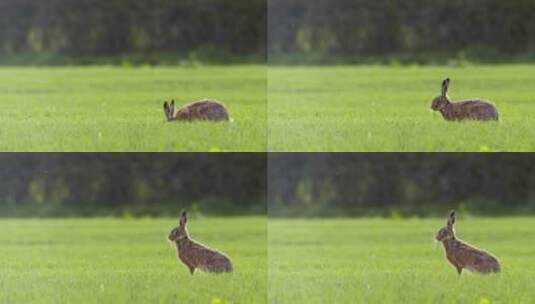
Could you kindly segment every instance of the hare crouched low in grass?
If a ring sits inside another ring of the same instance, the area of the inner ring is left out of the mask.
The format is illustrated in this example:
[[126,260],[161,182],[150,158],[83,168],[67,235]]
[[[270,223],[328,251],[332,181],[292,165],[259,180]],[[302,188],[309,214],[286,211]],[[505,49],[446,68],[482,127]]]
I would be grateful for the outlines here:
[[455,211],[452,210],[447,221],[447,226],[440,229],[436,236],[436,240],[442,242],[445,249],[447,259],[454,265],[460,275],[464,268],[474,272],[485,273],[495,273],[500,272],[501,268],[499,262],[496,257],[482,250],[476,248],[456,238],[453,227],[455,220]]
[[175,111],[175,101],[173,100],[169,103],[165,100],[163,107],[167,121],[230,121],[230,116],[225,106],[220,102],[212,100],[203,100],[194,102],[186,105]]
[[178,257],[189,269],[192,275],[197,268],[202,271],[218,273],[227,272],[233,272],[233,267],[231,261],[225,254],[209,248],[191,239],[186,228],[187,216],[186,211],[182,211],[179,221],[179,226],[174,228],[169,234],[168,239],[176,244]]
[[435,98],[432,102],[431,109],[435,111],[440,111],[445,120],[451,121],[472,120],[489,121],[491,120],[498,121],[498,112],[495,106],[490,102],[478,99],[474,99],[452,102],[447,95],[450,79],[448,78],[442,82],[442,89],[441,96]]

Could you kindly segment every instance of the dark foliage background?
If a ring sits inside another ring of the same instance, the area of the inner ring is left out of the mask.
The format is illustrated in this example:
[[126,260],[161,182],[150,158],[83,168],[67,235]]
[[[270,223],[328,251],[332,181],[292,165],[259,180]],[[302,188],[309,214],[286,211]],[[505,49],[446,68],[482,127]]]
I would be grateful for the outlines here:
[[397,56],[398,60],[407,60],[424,62],[439,58],[453,58],[487,61],[496,61],[502,58],[534,59],[535,43],[535,0],[480,0],[466,1],[460,0],[440,1],[418,0],[403,1],[391,0],[270,0],[268,4],[269,8],[269,49],[271,61],[319,62],[323,60],[332,62],[338,59],[361,61],[368,57],[376,58],[380,57]]
[[504,153],[483,154],[478,153],[273,153],[268,155],[261,153],[160,153],[156,154],[134,153],[2,153],[0,157],[0,212],[1,216],[168,215],[175,216],[179,209],[185,207],[195,212],[218,214],[266,214],[266,196],[270,216],[341,216],[378,215],[382,216],[429,215],[442,215],[453,207],[466,213],[490,215],[511,214],[535,214],[535,156],[530,154]]
[[453,207],[469,213],[482,214],[522,214],[535,213],[535,155],[508,153],[485,154],[477,153],[350,153],[331,153],[317,154],[302,153],[300,154],[272,154],[269,158],[269,195],[268,202],[270,215],[283,215],[314,216],[337,215],[345,216],[358,215],[442,215]]
[[6,62],[10,57],[21,58],[21,54],[30,54],[22,59],[38,58],[42,60],[72,62],[89,63],[99,56],[103,58],[122,56],[126,59],[157,63],[164,60],[176,61],[182,57],[193,60],[199,57],[215,58],[220,60],[241,57],[259,60],[265,57],[267,13],[265,0],[91,0],[0,0],[0,53]]
[[155,154],[117,153],[60,153],[56,154],[40,153],[0,154],[0,215],[6,216],[73,215],[176,215],[180,208],[187,207],[191,210],[206,213],[222,214],[265,213],[266,181],[266,158],[264,154],[246,153],[221,153],[217,154],[191,153],[159,153]]

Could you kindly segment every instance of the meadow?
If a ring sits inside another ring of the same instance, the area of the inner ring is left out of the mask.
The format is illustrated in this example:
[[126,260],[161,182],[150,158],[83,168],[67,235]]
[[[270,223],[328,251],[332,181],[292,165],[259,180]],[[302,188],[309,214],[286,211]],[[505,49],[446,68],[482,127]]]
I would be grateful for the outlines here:
[[[232,66],[149,67],[0,67],[0,98],[2,102],[0,125],[0,151],[73,151],[78,152],[107,151],[266,151],[266,68],[260,65],[238,65]],[[210,98],[222,101],[228,108],[234,121],[230,123],[167,123],[163,111],[163,102],[172,98],[180,105],[191,101]]]
[[500,303],[530,303],[535,297],[532,278],[535,274],[535,244],[532,239],[535,232],[535,219],[527,218],[459,218],[457,224],[457,234],[461,239],[485,249],[498,256],[502,264],[502,274],[487,276],[465,272],[460,276],[445,258],[442,245],[434,242],[435,233],[445,225],[445,219],[330,219],[325,220],[287,219],[270,219],[268,225],[268,248],[269,303],[477,303],[481,304]]
[[0,303],[210,303],[214,304],[235,303],[266,303],[266,217],[237,217],[232,218],[191,218],[188,224],[192,237],[212,247],[227,253],[233,260],[235,272],[231,274],[218,274],[196,273],[192,276],[187,268],[177,260],[175,248],[167,239],[167,235],[177,223],[177,219],[119,219],[105,218],[83,219],[4,219],[0,221]]
[[[372,152],[381,151],[412,152],[435,151],[491,152],[496,151],[535,151],[535,95],[533,87],[535,80],[534,65],[513,65],[445,66],[334,66],[312,67],[269,67],[268,72],[268,150],[273,151],[368,151]],[[438,112],[431,112],[430,107],[433,98],[440,95],[441,80],[451,77],[449,96],[454,100],[478,97],[490,100],[496,104],[500,114],[500,122],[483,123],[479,122],[446,122]]]

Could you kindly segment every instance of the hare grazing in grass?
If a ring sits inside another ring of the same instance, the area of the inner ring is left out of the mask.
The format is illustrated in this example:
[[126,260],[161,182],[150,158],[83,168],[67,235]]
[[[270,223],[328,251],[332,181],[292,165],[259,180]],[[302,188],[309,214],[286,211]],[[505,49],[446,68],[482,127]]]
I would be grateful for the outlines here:
[[456,238],[453,227],[455,220],[455,211],[451,210],[446,227],[440,229],[436,236],[436,240],[442,242],[445,249],[447,259],[455,266],[460,276],[463,269],[465,268],[471,271],[482,273],[500,272],[500,264],[496,257],[482,250],[476,248]]
[[165,115],[168,121],[193,121],[197,120],[216,121],[229,121],[230,119],[229,113],[223,104],[219,102],[211,100],[204,100],[193,102],[182,107],[175,112],[175,102],[173,99],[169,104],[166,100],[163,106]]
[[182,211],[179,221],[179,226],[174,228],[170,233],[168,237],[169,240],[175,242],[177,249],[178,257],[189,269],[192,275],[196,269],[203,271],[216,273],[229,272],[233,272],[233,267],[231,261],[225,254],[209,248],[191,239],[186,228],[187,216],[186,211]]
[[442,82],[442,91],[441,96],[435,98],[432,102],[431,109],[435,111],[440,111],[444,119],[451,121],[472,120],[482,120],[480,121],[498,120],[498,112],[495,106],[490,102],[478,99],[473,99],[455,102],[452,102],[447,95],[450,79],[448,78]]

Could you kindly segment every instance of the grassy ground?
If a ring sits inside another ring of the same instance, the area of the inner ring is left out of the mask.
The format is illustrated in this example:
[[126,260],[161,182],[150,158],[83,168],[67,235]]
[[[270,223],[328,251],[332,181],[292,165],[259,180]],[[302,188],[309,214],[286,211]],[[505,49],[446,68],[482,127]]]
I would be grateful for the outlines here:
[[[262,66],[246,66],[183,68],[172,67],[142,68],[95,67],[24,68],[0,68],[0,97],[3,115],[0,121],[0,151],[266,151],[266,69]],[[162,106],[164,100],[175,98],[179,104],[210,97],[222,101],[229,107],[234,123],[166,123]]]
[[[371,66],[311,67],[271,67],[268,71],[268,123],[269,127],[268,146],[271,151],[535,151],[535,95],[533,91],[535,76],[533,65],[504,65],[502,66],[456,67],[393,67]],[[455,123],[444,121],[438,112],[430,112],[431,100],[440,94],[440,83],[446,77],[452,78],[449,95],[454,99],[479,97],[491,100],[497,105],[501,118],[500,123],[479,123],[475,122]]]
[[269,303],[478,303],[482,304],[499,303],[530,303],[535,297],[533,278],[535,271],[535,244],[532,237],[535,233],[535,222],[533,218],[473,219],[459,218],[457,225],[458,236],[467,241],[492,252],[500,258],[503,270],[502,274],[485,276],[464,272],[460,278],[456,271],[445,259],[442,245],[434,243],[434,234],[445,224],[445,220],[387,220],[383,219],[337,220],[270,220],[268,225],[269,237],[268,245]]
[[128,220],[110,219],[26,220],[0,220],[0,303],[215,303],[266,303],[266,218],[243,218],[211,219],[190,219],[189,224],[190,232],[194,238],[225,252],[233,259],[235,270],[233,274],[219,275],[200,273],[191,276],[185,266],[178,262],[174,247],[165,239],[177,220],[151,219]]

